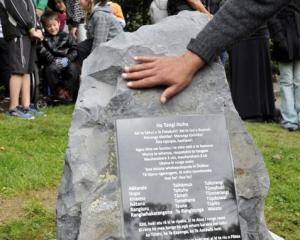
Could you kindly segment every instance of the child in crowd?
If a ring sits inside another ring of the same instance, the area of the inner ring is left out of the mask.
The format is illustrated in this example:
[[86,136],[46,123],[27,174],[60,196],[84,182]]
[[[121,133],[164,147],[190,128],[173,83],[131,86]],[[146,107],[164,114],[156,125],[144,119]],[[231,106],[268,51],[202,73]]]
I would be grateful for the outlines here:
[[55,0],[55,9],[58,15],[58,16],[60,23],[60,29],[62,32],[65,28],[67,15],[66,17],[66,7],[63,0]]
[[111,10],[114,15],[117,19],[123,28],[125,28],[126,24],[123,12],[121,6],[117,3],[116,3],[109,1],[108,4],[111,8]]
[[[37,18],[34,4],[32,0],[0,0],[0,14],[4,37],[7,41],[8,47],[8,57],[10,65],[11,75],[9,82],[10,96],[10,102],[8,115],[18,117],[24,119],[32,119],[34,114],[41,114],[37,110],[30,105],[30,75],[33,71],[35,62],[36,40],[43,40],[43,35],[41,31],[37,29]],[[21,105],[19,107],[19,101],[20,95],[22,100]]]
[[60,23],[57,12],[49,11],[42,16],[42,21],[45,31],[45,40],[39,46],[38,52],[45,64],[45,77],[50,88],[52,93],[65,100],[72,100],[72,94],[76,94],[78,87],[79,71],[77,66],[73,62],[77,56],[77,44],[73,37],[66,33],[67,32],[60,31]]
[[92,50],[98,46],[102,43],[110,40],[116,36],[124,30],[116,18],[112,13],[111,6],[108,5],[106,0],[80,0],[81,8],[86,12],[87,16],[87,40],[84,41],[78,44],[78,59],[81,63],[92,51]]

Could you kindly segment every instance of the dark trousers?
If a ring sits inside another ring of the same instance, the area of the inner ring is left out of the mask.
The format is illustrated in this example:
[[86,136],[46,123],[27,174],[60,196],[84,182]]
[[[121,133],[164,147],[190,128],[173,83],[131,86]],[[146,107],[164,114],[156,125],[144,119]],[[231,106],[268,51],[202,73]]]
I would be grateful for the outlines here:
[[92,51],[93,39],[87,39],[81,42],[77,45],[77,51],[78,53],[77,60],[82,66],[83,61],[87,58]]
[[6,41],[2,38],[0,38],[0,86],[4,86],[5,88],[5,90],[4,95],[6,96],[10,95],[8,93],[9,85],[9,81],[11,74],[8,51],[9,49]]
[[45,78],[53,94],[54,92],[55,94],[56,88],[60,86],[74,93],[78,91],[79,85],[79,78],[80,72],[79,68],[76,64],[72,63],[69,66],[63,69],[60,69],[54,64],[49,65],[45,67]]

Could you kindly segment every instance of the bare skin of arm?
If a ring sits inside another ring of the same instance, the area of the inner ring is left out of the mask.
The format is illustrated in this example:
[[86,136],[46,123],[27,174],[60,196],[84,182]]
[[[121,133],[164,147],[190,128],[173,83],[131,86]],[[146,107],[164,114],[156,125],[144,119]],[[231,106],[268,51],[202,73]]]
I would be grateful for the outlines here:
[[139,63],[137,65],[129,66],[125,66],[122,76],[125,80],[129,80],[127,86],[132,89],[149,88],[156,86],[166,86],[166,88],[160,97],[160,101],[162,104],[166,103],[169,99],[187,87],[190,83],[195,73],[205,65],[205,62],[197,55],[192,52],[187,50],[183,55],[179,56],[165,57],[166,56],[160,57],[137,56],[133,58]]
[[207,14],[211,17],[212,17],[212,15],[205,7],[200,0],[186,0],[192,8],[200,12]]

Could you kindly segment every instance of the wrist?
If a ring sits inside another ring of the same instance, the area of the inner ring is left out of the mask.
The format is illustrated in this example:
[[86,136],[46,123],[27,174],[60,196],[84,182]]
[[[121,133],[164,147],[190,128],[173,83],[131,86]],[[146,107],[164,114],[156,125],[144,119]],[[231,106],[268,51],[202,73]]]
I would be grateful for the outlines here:
[[205,62],[201,57],[189,50],[187,50],[182,56],[185,61],[185,62],[192,74],[194,74],[196,72],[205,65]]

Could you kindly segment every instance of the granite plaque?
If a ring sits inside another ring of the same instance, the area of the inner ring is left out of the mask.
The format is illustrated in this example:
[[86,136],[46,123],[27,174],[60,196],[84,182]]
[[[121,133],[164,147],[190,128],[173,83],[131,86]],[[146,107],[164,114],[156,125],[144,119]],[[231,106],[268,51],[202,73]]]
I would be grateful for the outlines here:
[[241,239],[241,235],[238,217],[233,171],[233,166],[224,115],[192,115],[190,116],[180,116],[156,118],[122,119],[116,121],[117,131],[118,155],[122,197],[125,239],[135,240],[154,239],[177,240],[181,239],[188,240],[200,240]]

